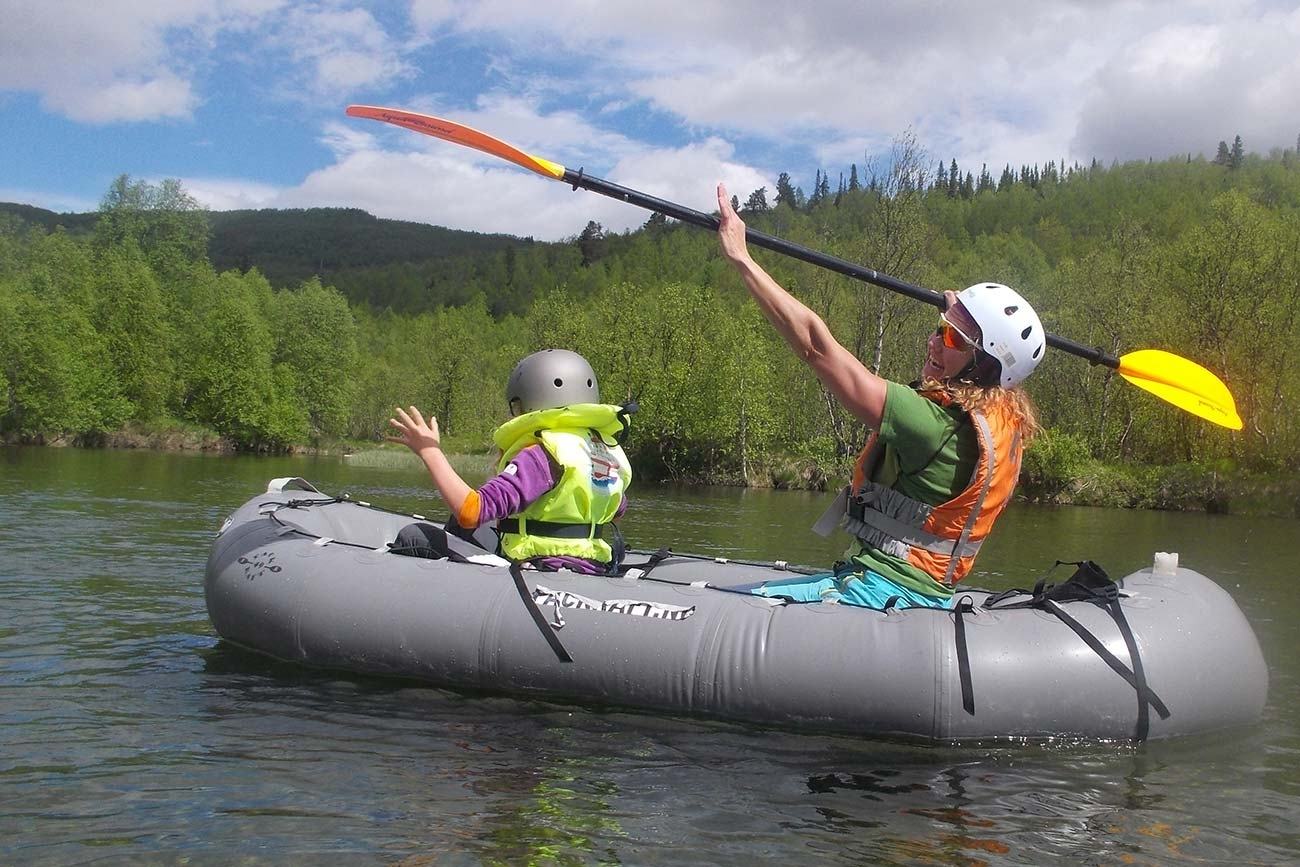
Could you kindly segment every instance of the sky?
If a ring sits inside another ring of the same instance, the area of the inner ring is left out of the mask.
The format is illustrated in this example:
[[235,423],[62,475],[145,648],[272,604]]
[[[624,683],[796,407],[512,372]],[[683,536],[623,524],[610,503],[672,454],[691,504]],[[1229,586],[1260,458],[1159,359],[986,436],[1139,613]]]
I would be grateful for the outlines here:
[[382,217],[552,240],[575,236],[591,219],[616,232],[637,227],[649,214],[629,205],[544,179],[492,156],[343,112],[350,102],[402,108],[465,123],[537,156],[698,210],[713,211],[718,180],[742,200],[764,185],[770,202],[780,172],[811,193],[815,173],[883,170],[894,141],[911,135],[936,164],[956,159],[964,172],[1023,165],[1213,155],[1219,141],[1241,136],[1248,153],[1296,146],[1300,121],[1300,0],[1008,0],[1004,2],[717,0],[464,0],[315,0],[0,0],[0,199],[62,211],[93,211],[118,174],[153,182],[176,177],[205,208],[357,207]]

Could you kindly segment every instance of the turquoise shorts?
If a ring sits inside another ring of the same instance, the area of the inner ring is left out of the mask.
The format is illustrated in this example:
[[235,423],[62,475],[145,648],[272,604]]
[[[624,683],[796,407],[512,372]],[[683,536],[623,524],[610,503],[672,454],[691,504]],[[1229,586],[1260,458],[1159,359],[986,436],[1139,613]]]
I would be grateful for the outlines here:
[[827,602],[882,609],[891,597],[898,597],[895,608],[951,608],[953,597],[938,597],[922,594],[870,570],[837,575],[833,573],[809,576],[781,581],[768,581],[750,591],[754,595],[770,597],[789,597],[798,602]]

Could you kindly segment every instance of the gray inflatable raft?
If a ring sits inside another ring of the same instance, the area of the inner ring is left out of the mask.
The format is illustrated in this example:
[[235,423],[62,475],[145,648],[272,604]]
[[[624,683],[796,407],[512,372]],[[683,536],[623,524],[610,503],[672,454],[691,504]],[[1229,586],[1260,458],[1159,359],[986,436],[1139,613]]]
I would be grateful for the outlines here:
[[1256,637],[1232,598],[1205,576],[1186,568],[1144,569],[1119,581],[1120,599],[1112,608],[1085,600],[1014,609],[983,607],[992,595],[975,589],[961,593],[963,612],[914,609],[879,611],[835,604],[786,604],[746,593],[757,582],[799,577],[788,567],[672,554],[649,569],[614,578],[558,572],[516,571],[534,605],[528,605],[505,561],[450,536],[451,548],[475,563],[396,556],[386,546],[413,517],[322,494],[301,480],[277,480],[227,518],[212,548],[204,581],[208,611],[218,635],[239,646],[309,666],[420,679],[438,685],[499,691],[524,696],[818,730],[947,742],[1000,738],[1137,740],[1199,733],[1256,721],[1267,698],[1267,672]]

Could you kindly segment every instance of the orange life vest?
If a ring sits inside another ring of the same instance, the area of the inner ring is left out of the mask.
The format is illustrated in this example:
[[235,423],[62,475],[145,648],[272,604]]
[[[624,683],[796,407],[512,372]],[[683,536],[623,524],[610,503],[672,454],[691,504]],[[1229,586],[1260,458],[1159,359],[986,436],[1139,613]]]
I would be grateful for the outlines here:
[[[968,575],[983,541],[1012,495],[1021,466],[1022,438],[1016,417],[1008,411],[997,409],[987,412],[975,411],[968,414],[979,444],[979,461],[966,488],[945,503],[931,506],[870,479],[884,448],[874,432],[857,460],[849,493],[848,510],[840,524],[863,543],[900,558],[947,586],[953,585]],[[947,400],[925,395],[941,403]]]

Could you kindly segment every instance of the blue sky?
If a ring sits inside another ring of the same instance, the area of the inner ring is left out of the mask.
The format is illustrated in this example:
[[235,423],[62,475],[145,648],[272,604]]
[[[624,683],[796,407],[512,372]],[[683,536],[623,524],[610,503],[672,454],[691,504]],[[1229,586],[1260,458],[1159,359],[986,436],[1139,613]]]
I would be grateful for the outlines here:
[[210,208],[351,206],[380,216],[554,240],[576,234],[591,218],[616,231],[641,224],[647,215],[638,209],[541,179],[493,158],[404,130],[343,115],[353,101],[427,112],[472,125],[532,153],[700,210],[710,210],[713,185],[722,179],[741,199],[786,171],[808,191],[818,167],[832,174],[883,163],[895,138],[910,132],[935,163],[956,158],[965,170],[1059,160],[1085,162],[1213,152],[1219,140],[1240,134],[1250,152],[1296,146],[1300,120],[1300,2],[1097,0],[980,3],[755,0],[725,3],[702,0],[517,2],[513,0],[414,0],[386,2],[246,0],[0,0],[0,198],[63,211],[93,210],[114,177],[176,178]]

